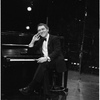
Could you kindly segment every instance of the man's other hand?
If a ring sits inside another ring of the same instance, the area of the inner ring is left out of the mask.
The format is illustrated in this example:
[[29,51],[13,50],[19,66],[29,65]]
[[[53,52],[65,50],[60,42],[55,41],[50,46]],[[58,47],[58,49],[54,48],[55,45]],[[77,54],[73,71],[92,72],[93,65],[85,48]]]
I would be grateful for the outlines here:
[[46,57],[41,57],[37,59],[37,63],[42,63],[48,61],[48,58]]

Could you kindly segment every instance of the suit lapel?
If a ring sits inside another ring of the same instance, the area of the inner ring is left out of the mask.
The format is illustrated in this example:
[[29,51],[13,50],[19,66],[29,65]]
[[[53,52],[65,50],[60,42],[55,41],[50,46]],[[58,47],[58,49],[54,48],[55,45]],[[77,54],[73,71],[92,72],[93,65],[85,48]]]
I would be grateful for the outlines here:
[[52,37],[52,35],[49,35],[48,46],[50,44]]

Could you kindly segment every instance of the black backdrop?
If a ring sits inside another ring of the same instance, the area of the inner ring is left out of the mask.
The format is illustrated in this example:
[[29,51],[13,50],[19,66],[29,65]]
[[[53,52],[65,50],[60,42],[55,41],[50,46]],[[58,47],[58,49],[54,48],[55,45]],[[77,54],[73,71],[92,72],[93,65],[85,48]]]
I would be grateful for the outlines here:
[[[4,32],[13,31],[24,32],[28,33],[29,32],[33,34],[37,33],[36,32],[36,27],[38,23],[42,22],[46,23],[47,21],[51,31],[53,31],[52,35],[53,34],[64,36],[65,40],[65,51],[67,57],[68,55],[72,62],[79,62],[79,58],[80,50],[82,43],[83,37],[84,39],[83,50],[83,54],[82,65],[85,66],[93,65],[98,66],[99,52],[99,39],[98,28],[99,30],[98,24],[99,26],[98,19],[99,19],[98,14],[99,9],[98,8],[99,1],[97,0],[1,0],[1,31]],[[30,12],[28,12],[26,8],[29,6],[32,6],[32,11]],[[25,29],[26,25],[30,25],[30,30],[27,30]],[[87,11],[87,16],[85,16],[85,14]],[[84,38],[83,36],[84,34]]]

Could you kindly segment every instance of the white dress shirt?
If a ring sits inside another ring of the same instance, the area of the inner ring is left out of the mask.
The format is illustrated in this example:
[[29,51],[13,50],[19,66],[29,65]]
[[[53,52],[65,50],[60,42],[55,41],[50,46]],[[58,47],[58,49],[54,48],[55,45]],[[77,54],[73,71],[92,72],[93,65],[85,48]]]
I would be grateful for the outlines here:
[[46,42],[45,39],[42,46],[42,51],[44,55],[44,57],[48,57],[48,44],[49,34],[44,38],[46,38]]

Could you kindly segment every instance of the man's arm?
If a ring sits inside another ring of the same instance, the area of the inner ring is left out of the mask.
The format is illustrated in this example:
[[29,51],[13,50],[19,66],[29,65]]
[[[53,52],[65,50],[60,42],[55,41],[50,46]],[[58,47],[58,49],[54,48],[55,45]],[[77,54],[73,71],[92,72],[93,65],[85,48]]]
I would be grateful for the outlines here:
[[61,45],[59,37],[56,37],[52,40],[53,44],[53,51],[49,54],[50,60],[52,60],[56,58],[56,57],[60,55],[61,51]]
[[34,45],[35,41],[32,39],[28,46],[30,48],[32,48]]

